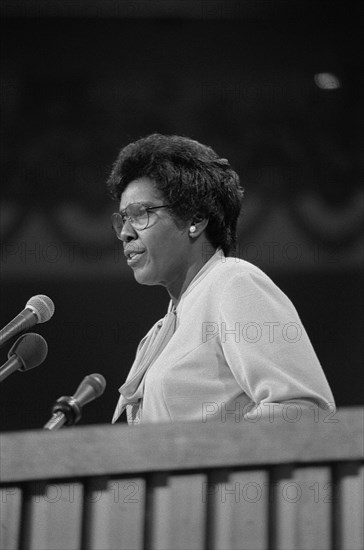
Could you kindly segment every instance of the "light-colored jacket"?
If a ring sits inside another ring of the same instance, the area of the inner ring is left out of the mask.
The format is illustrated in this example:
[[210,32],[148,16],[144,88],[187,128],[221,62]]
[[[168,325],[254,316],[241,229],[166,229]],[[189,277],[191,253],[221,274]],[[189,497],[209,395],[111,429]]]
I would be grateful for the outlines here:
[[328,410],[334,410],[334,399],[321,366],[295,308],[288,298],[262,270],[239,258],[225,257],[219,248],[194,278],[182,296],[175,311],[171,303],[166,317],[154,325],[139,345],[134,363],[126,381],[119,390],[121,395],[113,419],[114,423],[126,407],[129,423],[181,421],[238,421],[242,419],[258,419],[262,416],[283,413],[292,421],[300,414],[299,407],[317,407]]

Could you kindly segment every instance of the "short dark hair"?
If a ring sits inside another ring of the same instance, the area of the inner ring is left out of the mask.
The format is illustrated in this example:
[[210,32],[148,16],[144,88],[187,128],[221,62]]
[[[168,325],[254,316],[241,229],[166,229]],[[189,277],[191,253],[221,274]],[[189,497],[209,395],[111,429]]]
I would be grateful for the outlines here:
[[212,148],[186,137],[171,135],[152,134],[127,145],[120,152],[107,182],[110,193],[113,198],[119,200],[126,187],[131,181],[144,177],[148,177],[155,182],[157,188],[163,195],[170,208],[171,214],[183,221],[209,218],[206,230],[207,237],[213,246],[221,246],[226,256],[232,252],[236,245],[237,223],[240,211],[243,192],[237,173],[231,168],[228,160],[219,157]]

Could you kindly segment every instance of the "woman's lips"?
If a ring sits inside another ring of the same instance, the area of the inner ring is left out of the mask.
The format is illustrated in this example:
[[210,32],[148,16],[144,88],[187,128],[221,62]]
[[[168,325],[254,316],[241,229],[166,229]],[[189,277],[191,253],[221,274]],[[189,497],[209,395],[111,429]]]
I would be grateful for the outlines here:
[[128,254],[127,255],[127,264],[130,266],[136,264],[139,260],[141,256],[144,252],[139,252],[133,251]]

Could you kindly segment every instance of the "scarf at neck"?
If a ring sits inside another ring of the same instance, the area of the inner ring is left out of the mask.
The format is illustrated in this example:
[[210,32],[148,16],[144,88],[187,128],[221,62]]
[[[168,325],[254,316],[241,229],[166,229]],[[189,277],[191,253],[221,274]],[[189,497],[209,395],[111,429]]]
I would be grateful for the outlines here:
[[176,325],[176,311],[171,300],[168,308],[168,312],[162,320],[156,323],[141,342],[138,348],[135,360],[124,384],[119,388],[120,396],[112,419],[112,423],[116,422],[126,408],[130,405],[127,410],[129,423],[138,423],[139,419],[138,415],[144,392],[145,375],[170,340],[175,331]]

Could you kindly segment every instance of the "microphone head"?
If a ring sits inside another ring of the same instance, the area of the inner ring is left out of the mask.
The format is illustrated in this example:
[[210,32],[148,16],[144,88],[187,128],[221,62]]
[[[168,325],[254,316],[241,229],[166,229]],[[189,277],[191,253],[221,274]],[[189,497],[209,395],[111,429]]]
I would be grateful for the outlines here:
[[55,308],[53,301],[49,297],[45,295],[37,295],[30,298],[26,304],[26,308],[31,309],[38,319],[38,323],[43,323],[49,320],[53,316]]
[[89,384],[93,387],[95,393],[95,397],[99,397],[103,394],[106,387],[106,380],[101,374],[95,373],[85,377],[84,382],[88,383]]
[[9,351],[8,358],[11,358],[14,354],[22,361],[23,365],[19,370],[24,371],[29,370],[40,365],[46,358],[48,351],[48,346],[46,340],[40,335],[36,333],[26,333],[18,338]]
[[97,398],[102,395],[105,389],[106,385],[106,381],[104,377],[100,374],[95,373],[87,376],[84,378],[74,394],[73,399],[81,406]]

